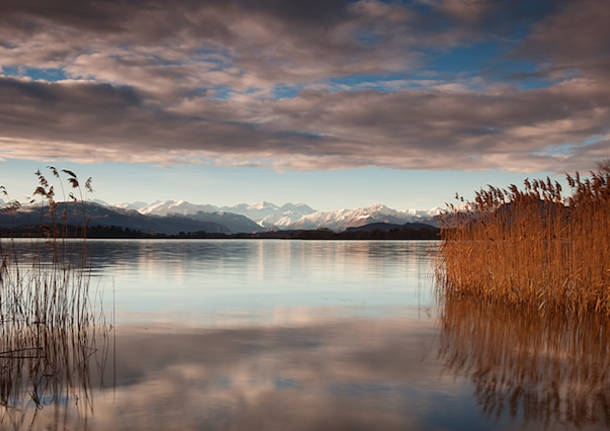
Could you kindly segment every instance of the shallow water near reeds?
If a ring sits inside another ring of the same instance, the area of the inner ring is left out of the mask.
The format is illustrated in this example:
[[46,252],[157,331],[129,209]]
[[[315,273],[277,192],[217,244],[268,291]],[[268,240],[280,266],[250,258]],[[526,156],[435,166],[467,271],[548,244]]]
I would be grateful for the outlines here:
[[[606,429],[610,424],[610,350],[607,320],[594,318],[575,321],[548,319],[506,308],[485,306],[464,299],[435,302],[433,273],[437,242],[368,241],[213,241],[90,240],[87,247],[91,268],[90,293],[103,293],[103,317],[113,328],[76,360],[52,366],[62,370],[61,380],[45,385],[49,372],[32,381],[25,372],[3,373],[1,388],[19,387],[7,400],[0,417],[0,429],[185,430],[298,430],[407,429],[420,430],[535,429]],[[17,239],[14,244],[23,264],[40,243]],[[7,371],[13,359],[0,355],[0,366]],[[68,241],[68,249],[78,253],[80,243]]]

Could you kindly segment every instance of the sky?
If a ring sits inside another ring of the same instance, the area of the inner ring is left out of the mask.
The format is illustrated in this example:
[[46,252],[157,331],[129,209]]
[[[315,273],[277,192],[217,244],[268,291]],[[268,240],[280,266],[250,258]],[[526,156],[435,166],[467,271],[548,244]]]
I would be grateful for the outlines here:
[[432,208],[450,200],[456,192],[467,195],[487,183],[501,186],[520,182],[525,178],[591,170],[610,153],[610,8],[605,0],[554,1],[470,0],[355,1],[215,0],[130,0],[4,0],[0,5],[0,181],[16,199],[31,193],[35,185],[34,170],[51,165],[72,170],[84,178],[92,175],[96,198],[111,202],[177,199],[221,205],[258,201],[305,202],[319,210],[366,206],[378,202],[397,208]]

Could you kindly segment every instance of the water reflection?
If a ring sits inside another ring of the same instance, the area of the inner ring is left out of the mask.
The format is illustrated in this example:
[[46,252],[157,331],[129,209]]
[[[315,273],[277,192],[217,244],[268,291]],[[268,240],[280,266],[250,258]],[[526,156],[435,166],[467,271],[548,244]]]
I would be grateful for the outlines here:
[[449,298],[444,299],[440,316],[440,355],[449,371],[455,374],[469,376],[474,386],[474,393],[484,413],[498,417],[505,413],[522,417],[526,421],[538,421],[548,425],[552,423],[571,424],[580,427],[587,424],[598,424],[610,427],[610,322],[603,316],[576,319],[557,315],[542,317],[534,310],[522,310],[504,306],[483,304],[470,298]]
[[[436,247],[436,242],[374,241],[195,240],[184,241],[171,240],[88,240],[88,254],[92,271],[92,286],[103,293],[108,309],[111,305],[113,287],[118,321],[132,321],[159,320],[210,325],[219,320],[226,323],[229,316],[241,316],[235,324],[260,320],[268,324],[271,313],[279,308],[308,307],[352,307],[353,311],[390,304],[400,306],[432,306],[432,296],[421,280],[429,271],[430,251]],[[16,245],[25,251],[31,241],[16,241]],[[77,256],[80,244],[67,242]]]
[[[4,405],[0,420],[0,429],[183,430],[268,430],[421,429],[450,430],[505,429],[604,429],[609,426],[609,334],[607,322],[588,320],[539,319],[535,315],[458,300],[445,300],[432,312],[431,253],[435,243],[369,242],[237,241],[92,241],[88,252],[96,271],[91,284],[115,282],[118,323],[111,346],[92,348],[90,341],[100,337],[79,334],[42,332],[36,326],[12,332],[0,351],[36,346],[58,353],[21,359],[0,356],[0,397]],[[196,312],[205,319],[191,320],[184,317]]]
[[212,430],[287,429],[307,430],[380,429],[418,429],[461,430],[492,429],[603,429],[608,426],[608,328],[590,320],[572,326],[558,320],[533,323],[531,319],[505,310],[477,308],[471,304],[447,301],[441,313],[440,337],[437,322],[427,316],[421,319],[401,317],[397,309],[393,317],[338,319],[328,316],[320,321],[321,310],[300,309],[301,318],[293,325],[259,325],[234,328],[196,328],[170,324],[118,325],[113,378],[100,372],[111,357],[105,349],[94,350],[59,343],[56,362],[45,364],[43,357],[3,375],[3,386],[13,388],[5,408],[0,425],[1,429],[148,430],[153,429]]
[[[87,418],[86,427],[92,430],[200,430],[266,430],[417,429],[440,428],[444,420],[459,419],[466,429],[481,428],[487,424],[463,411],[455,400],[460,398],[460,382],[447,385],[433,382],[441,367],[435,359],[434,326],[431,320],[384,319],[376,321],[355,320],[338,323],[315,323],[294,327],[252,327],[229,329],[192,329],[181,327],[119,327],[117,335],[116,387],[92,391],[95,414]],[[57,418],[52,408],[39,410],[32,429],[43,429]],[[63,426],[67,429],[84,429],[83,421],[74,410],[68,410]]]
[[0,326],[0,429],[63,429],[68,426],[75,429],[81,429],[94,412],[93,391],[103,383],[109,355],[109,327],[92,323],[85,325],[51,327],[39,322],[29,325],[19,322],[3,322]]

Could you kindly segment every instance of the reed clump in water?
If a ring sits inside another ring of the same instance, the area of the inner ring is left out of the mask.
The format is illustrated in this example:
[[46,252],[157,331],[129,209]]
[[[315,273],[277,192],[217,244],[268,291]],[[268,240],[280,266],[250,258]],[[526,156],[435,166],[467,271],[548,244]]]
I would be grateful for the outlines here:
[[[46,404],[67,405],[67,400],[74,400],[83,408],[90,407],[90,358],[97,352],[96,359],[106,355],[99,355],[99,348],[106,350],[109,327],[104,322],[101,310],[90,292],[90,272],[86,251],[86,222],[85,203],[78,177],[72,172],[64,169],[69,185],[79,196],[69,193],[70,209],[79,211],[83,216],[82,237],[79,243],[66,243],[67,231],[68,205],[58,214],[54,188],[40,172],[36,173],[39,184],[34,193],[47,201],[40,206],[41,218],[50,221],[44,225],[45,239],[28,243],[0,239],[0,402],[4,409],[0,415],[0,425],[18,427],[19,422],[28,417],[35,418],[38,408]],[[5,211],[18,211],[21,205],[13,201]],[[60,171],[50,166],[51,172],[61,184]],[[92,191],[90,178],[84,185],[85,190]],[[33,405],[36,409],[26,409]],[[3,187],[0,191],[6,193]]]
[[443,225],[441,233],[442,241],[437,277],[441,290],[446,293],[474,296],[482,301],[498,302],[518,306],[532,306],[542,311],[575,314],[594,312],[610,317],[610,166],[607,162],[587,178],[567,175],[567,181],[572,191],[568,197],[563,195],[561,184],[549,180],[525,180],[523,190],[513,185],[505,189],[490,186],[477,192],[474,201],[466,201],[458,196],[460,205],[451,205],[441,216]]
[[[44,241],[30,243],[30,249],[26,252],[23,247],[17,248],[13,241],[0,241],[0,321],[4,324],[15,324],[20,321],[27,325],[37,324],[52,327],[59,327],[69,325],[87,325],[92,317],[89,312],[89,279],[86,249],[86,207],[80,184],[76,175],[68,170],[64,170],[73,189],[78,190],[79,197],[69,193],[71,204],[62,206],[61,214],[58,214],[58,204],[55,200],[55,189],[40,172],[36,172],[39,184],[33,193],[42,197],[46,202],[40,206],[41,226],[46,237]],[[82,211],[82,237],[78,252],[66,244],[68,226],[66,222],[69,210]],[[8,210],[13,211],[19,210],[19,203],[13,201]],[[60,174],[57,169],[50,167],[53,174],[61,181]],[[92,191],[90,178],[85,184],[85,189]]]

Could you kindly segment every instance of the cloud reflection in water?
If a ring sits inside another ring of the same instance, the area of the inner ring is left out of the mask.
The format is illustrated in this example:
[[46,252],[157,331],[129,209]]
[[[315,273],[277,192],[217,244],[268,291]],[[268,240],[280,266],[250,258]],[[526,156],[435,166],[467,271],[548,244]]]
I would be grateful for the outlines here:
[[[272,430],[357,429],[536,429],[544,425],[570,428],[580,424],[585,429],[603,429],[607,424],[608,377],[607,372],[607,332],[598,332],[597,342],[591,339],[591,325],[566,332],[555,326],[529,327],[537,323],[500,314],[487,315],[469,305],[446,304],[442,312],[440,339],[436,321],[429,319],[394,318],[329,320],[292,326],[268,325],[228,329],[204,329],[180,327],[120,326],[117,333],[116,388],[106,381],[102,391],[93,391],[94,415],[86,421],[88,429]],[[39,411],[35,429],[53,428],[53,409]],[[70,415],[76,425],[70,429],[83,429],[73,410]],[[512,408],[498,409],[501,402],[511,403]],[[536,336],[520,336],[525,329]]]

